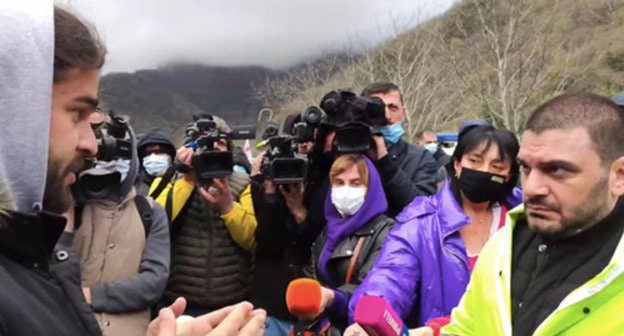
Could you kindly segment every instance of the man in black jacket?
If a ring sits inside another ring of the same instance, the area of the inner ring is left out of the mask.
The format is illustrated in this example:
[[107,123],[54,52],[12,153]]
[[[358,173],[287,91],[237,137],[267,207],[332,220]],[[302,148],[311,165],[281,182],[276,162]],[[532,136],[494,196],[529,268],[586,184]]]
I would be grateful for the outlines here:
[[405,133],[402,125],[406,117],[402,94],[399,87],[391,83],[373,83],[363,90],[362,96],[381,98],[386,106],[386,125],[381,127],[382,136],[373,136],[376,149],[369,154],[381,176],[388,200],[390,215],[397,215],[415,196],[425,196],[434,194],[437,190],[436,177],[437,172],[435,158],[422,147],[403,141],[400,137]]

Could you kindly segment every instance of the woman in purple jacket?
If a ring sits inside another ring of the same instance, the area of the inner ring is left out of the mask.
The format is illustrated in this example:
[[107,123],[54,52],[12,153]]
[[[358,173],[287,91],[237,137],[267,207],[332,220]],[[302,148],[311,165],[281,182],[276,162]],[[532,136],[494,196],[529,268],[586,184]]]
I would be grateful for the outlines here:
[[457,147],[447,168],[449,179],[435,196],[415,198],[397,217],[398,225],[388,233],[376,264],[352,296],[349,305],[349,316],[352,321],[354,311],[360,297],[368,295],[383,297],[410,327],[419,327],[436,318],[447,316],[458,303],[467,286],[472,268],[482,248],[490,237],[503,225],[506,211],[521,202],[520,191],[514,188],[518,175],[518,166],[516,161],[519,145],[515,135],[506,130],[496,129],[491,126],[477,126],[460,135]]

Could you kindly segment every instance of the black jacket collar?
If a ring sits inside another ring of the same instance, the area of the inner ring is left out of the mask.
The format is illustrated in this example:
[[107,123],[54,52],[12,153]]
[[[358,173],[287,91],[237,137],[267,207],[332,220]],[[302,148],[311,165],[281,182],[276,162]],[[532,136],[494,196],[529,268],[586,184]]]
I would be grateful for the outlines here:
[[65,227],[66,223],[65,217],[45,212],[40,212],[27,214],[14,212],[10,212],[0,217],[0,253],[20,263],[29,264],[37,263],[42,266],[46,266],[56,244]]

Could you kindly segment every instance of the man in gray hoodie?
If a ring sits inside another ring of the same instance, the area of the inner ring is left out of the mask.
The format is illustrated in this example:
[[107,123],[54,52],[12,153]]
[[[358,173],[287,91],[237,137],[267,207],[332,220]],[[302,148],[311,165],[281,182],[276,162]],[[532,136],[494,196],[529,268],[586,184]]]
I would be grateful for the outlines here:
[[68,256],[74,252],[69,249],[52,252],[66,225],[66,219],[59,215],[71,207],[72,199],[69,187],[75,180],[75,173],[82,168],[84,157],[95,155],[98,147],[88,119],[97,105],[99,71],[104,61],[104,50],[85,26],[67,12],[52,13],[53,3],[35,5],[16,1],[0,3],[0,109],[3,121],[0,125],[0,192],[2,196],[0,226],[0,335],[100,335],[100,330],[83,297],[75,259]]
[[[42,0],[38,3],[19,1],[0,1],[0,117],[0,227],[0,335],[101,335],[100,330],[90,308],[85,301],[80,285],[77,261],[69,257],[73,252],[70,247],[53,251],[66,226],[74,214],[57,215],[73,208],[70,187],[76,180],[76,173],[82,169],[84,157],[96,155],[97,145],[89,119],[98,104],[97,98],[99,71],[104,61],[104,49],[85,24],[67,12],[53,7],[52,1]],[[184,309],[184,299],[179,299],[172,307],[161,310],[159,318],[153,321],[148,331],[149,335],[168,336],[185,331],[190,335],[229,331],[249,335],[261,335],[264,312],[251,312],[252,306],[245,303],[189,321],[176,323],[175,319]]]

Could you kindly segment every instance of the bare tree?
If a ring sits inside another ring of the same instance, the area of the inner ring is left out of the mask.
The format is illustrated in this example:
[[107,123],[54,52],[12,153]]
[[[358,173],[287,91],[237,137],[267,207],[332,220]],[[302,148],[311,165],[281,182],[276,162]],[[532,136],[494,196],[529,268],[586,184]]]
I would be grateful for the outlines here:
[[[460,81],[467,92],[478,99],[484,111],[493,121],[498,122],[514,132],[521,131],[528,111],[533,101],[547,98],[563,91],[569,78],[566,69],[567,59],[556,65],[549,63],[553,52],[557,47],[552,40],[553,22],[538,19],[537,10],[532,0],[502,0],[494,1],[472,0],[460,6],[454,14],[455,27],[451,31],[441,32],[439,45],[443,48],[447,60],[456,77]],[[551,5],[557,6],[557,1],[553,1]]]
[[363,87],[371,83],[381,81],[388,81],[400,86],[403,95],[404,103],[407,109],[406,118],[407,132],[409,139],[413,140],[415,133],[424,128],[433,129],[440,129],[457,117],[457,111],[451,103],[452,97],[462,93],[449,91],[448,78],[448,72],[443,65],[436,61],[435,51],[437,40],[428,29],[418,29],[400,35],[389,43],[380,48],[366,52],[359,62],[355,63],[349,68],[348,77],[358,87]]

